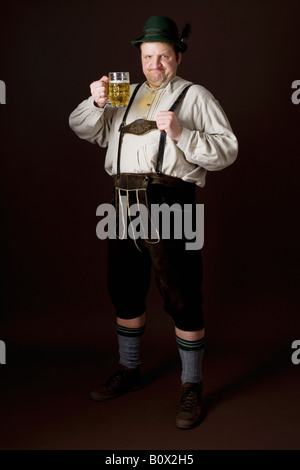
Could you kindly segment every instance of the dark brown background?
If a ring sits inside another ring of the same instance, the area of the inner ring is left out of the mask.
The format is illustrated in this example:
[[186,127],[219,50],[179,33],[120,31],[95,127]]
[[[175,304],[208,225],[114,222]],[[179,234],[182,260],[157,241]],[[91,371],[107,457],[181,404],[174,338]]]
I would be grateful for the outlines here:
[[[7,85],[7,104],[0,107],[1,131],[1,306],[0,339],[6,342],[7,364],[0,369],[0,400],[2,422],[0,449],[299,449],[299,367],[291,363],[291,343],[300,337],[298,293],[299,252],[298,231],[299,125],[300,107],[291,103],[291,83],[299,78],[299,2],[295,1],[154,1],[145,6],[140,1],[104,2],[88,0],[84,2],[5,2],[2,7],[0,79]],[[107,377],[117,361],[114,315],[106,290],[106,241],[97,240],[96,233],[96,206],[110,199],[111,181],[102,168],[106,151],[81,140],[68,128],[68,115],[89,93],[89,84],[111,70],[129,69],[132,82],[143,80],[138,51],[129,42],[139,35],[149,15],[165,15],[174,18],[181,31],[186,21],[192,23],[192,34],[178,74],[209,89],[223,106],[240,143],[239,157],[233,166],[221,172],[208,173],[206,188],[198,193],[199,202],[205,203],[204,286],[207,340],[205,374],[207,417],[200,427],[186,433],[175,428],[174,417],[178,402],[180,368],[171,320],[164,314],[155,286],[151,286],[148,299],[148,324],[144,344],[144,369],[148,388],[105,405],[89,402],[89,391],[96,381]],[[126,13],[119,8],[126,3]]]

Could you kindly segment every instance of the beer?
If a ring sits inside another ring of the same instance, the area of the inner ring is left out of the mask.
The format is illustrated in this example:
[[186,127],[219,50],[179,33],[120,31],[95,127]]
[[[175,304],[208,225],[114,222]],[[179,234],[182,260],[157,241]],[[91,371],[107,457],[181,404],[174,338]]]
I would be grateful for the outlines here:
[[119,107],[126,106],[128,103],[130,96],[130,84],[129,82],[119,81],[110,81],[109,84],[109,99],[111,103],[112,106]]
[[117,107],[123,107],[127,105],[129,101],[130,95],[130,81],[128,72],[109,72],[109,100],[112,106]]

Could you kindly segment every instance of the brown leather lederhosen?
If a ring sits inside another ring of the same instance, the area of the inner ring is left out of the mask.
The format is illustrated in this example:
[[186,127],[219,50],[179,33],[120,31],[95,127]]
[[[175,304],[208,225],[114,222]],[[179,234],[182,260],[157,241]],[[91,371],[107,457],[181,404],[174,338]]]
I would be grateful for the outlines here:
[[[123,218],[124,207],[120,205],[122,194],[129,201],[129,194],[135,193],[135,202],[144,204],[149,210],[147,198],[147,188],[149,184],[158,184],[178,189],[178,190],[189,193],[195,190],[195,183],[188,183],[179,178],[174,177],[162,174],[162,170],[166,136],[166,131],[161,131],[158,149],[158,154],[155,173],[121,173],[120,168],[121,150],[124,133],[129,133],[137,135],[142,135],[157,128],[156,122],[143,119],[139,119],[131,123],[126,125],[126,119],[131,106],[141,84],[139,84],[135,87],[125,112],[123,119],[119,128],[119,139],[117,159],[117,173],[114,177],[115,193],[115,204],[118,218],[121,209]],[[173,113],[187,92],[191,85],[187,85],[179,95],[169,110]],[[129,209],[126,206],[126,211]]]
[[[163,301],[164,310],[173,318],[176,327],[185,331],[195,331],[203,328],[202,295],[201,291],[202,271],[201,250],[193,251],[186,250],[184,236],[181,240],[176,237],[165,240],[163,236],[159,239],[160,231],[158,231],[158,239],[134,240],[134,245],[128,236],[124,240],[119,236],[109,240],[108,257],[108,288],[111,299],[118,317],[126,320],[138,317],[146,310],[146,297],[150,285],[151,271],[153,269],[157,285]],[[140,119],[126,125],[126,119],[131,104],[139,88],[138,85],[134,91],[120,127],[120,133],[118,153],[117,173],[114,177],[116,210],[124,195],[124,206],[128,208],[128,202],[142,202],[148,209],[149,220],[153,204],[169,200],[168,204],[178,203],[183,204],[195,203],[195,184],[186,182],[181,179],[162,174],[163,157],[166,135],[165,131],[161,132],[158,150],[158,156],[155,172],[140,174],[120,173],[120,158],[123,135],[127,132],[139,135],[157,129],[156,122]],[[186,87],[169,110],[174,111],[188,89]],[[151,206],[148,205],[148,195]]]

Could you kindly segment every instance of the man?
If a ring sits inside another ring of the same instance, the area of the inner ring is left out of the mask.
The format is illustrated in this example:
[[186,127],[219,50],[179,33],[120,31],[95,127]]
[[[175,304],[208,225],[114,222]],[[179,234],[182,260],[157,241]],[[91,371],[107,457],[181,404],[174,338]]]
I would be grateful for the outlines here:
[[[134,98],[127,108],[113,108],[108,102],[107,85],[108,77],[104,76],[90,85],[91,96],[77,107],[70,116],[70,125],[79,137],[107,148],[105,170],[114,177],[117,213],[123,213],[120,196],[125,194],[129,202],[136,202],[139,197],[150,206],[154,204],[180,204],[183,210],[185,204],[191,204],[195,210],[195,187],[204,188],[207,170],[220,170],[233,163],[237,156],[238,147],[237,140],[222,109],[211,93],[201,86],[193,84],[177,76],[177,69],[188,46],[183,40],[184,33],[179,37],[177,25],[167,17],[151,16],[146,23],[141,36],[131,43],[140,48],[142,67],[146,80],[141,86],[131,85],[131,94]],[[146,321],[146,307],[145,302],[150,280],[150,270],[152,265],[166,312],[174,319],[176,337],[182,364],[180,405],[176,415],[176,426],[188,429],[198,424],[202,417],[203,390],[202,385],[202,365],[205,337],[201,288],[202,275],[201,250],[193,251],[186,249],[185,240],[174,236],[169,239],[158,238],[155,243],[149,240],[134,240],[121,237],[109,240],[108,271],[108,289],[115,308],[120,359],[118,371],[104,384],[92,391],[91,398],[100,401],[107,400],[141,387],[141,341]]]

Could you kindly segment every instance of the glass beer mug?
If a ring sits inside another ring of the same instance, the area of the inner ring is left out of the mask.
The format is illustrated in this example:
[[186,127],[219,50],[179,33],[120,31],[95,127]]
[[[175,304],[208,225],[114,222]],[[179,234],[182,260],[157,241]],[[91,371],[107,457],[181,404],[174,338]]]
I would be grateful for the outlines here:
[[122,107],[127,106],[130,96],[130,83],[129,72],[109,72],[109,100],[112,106],[117,107]]

